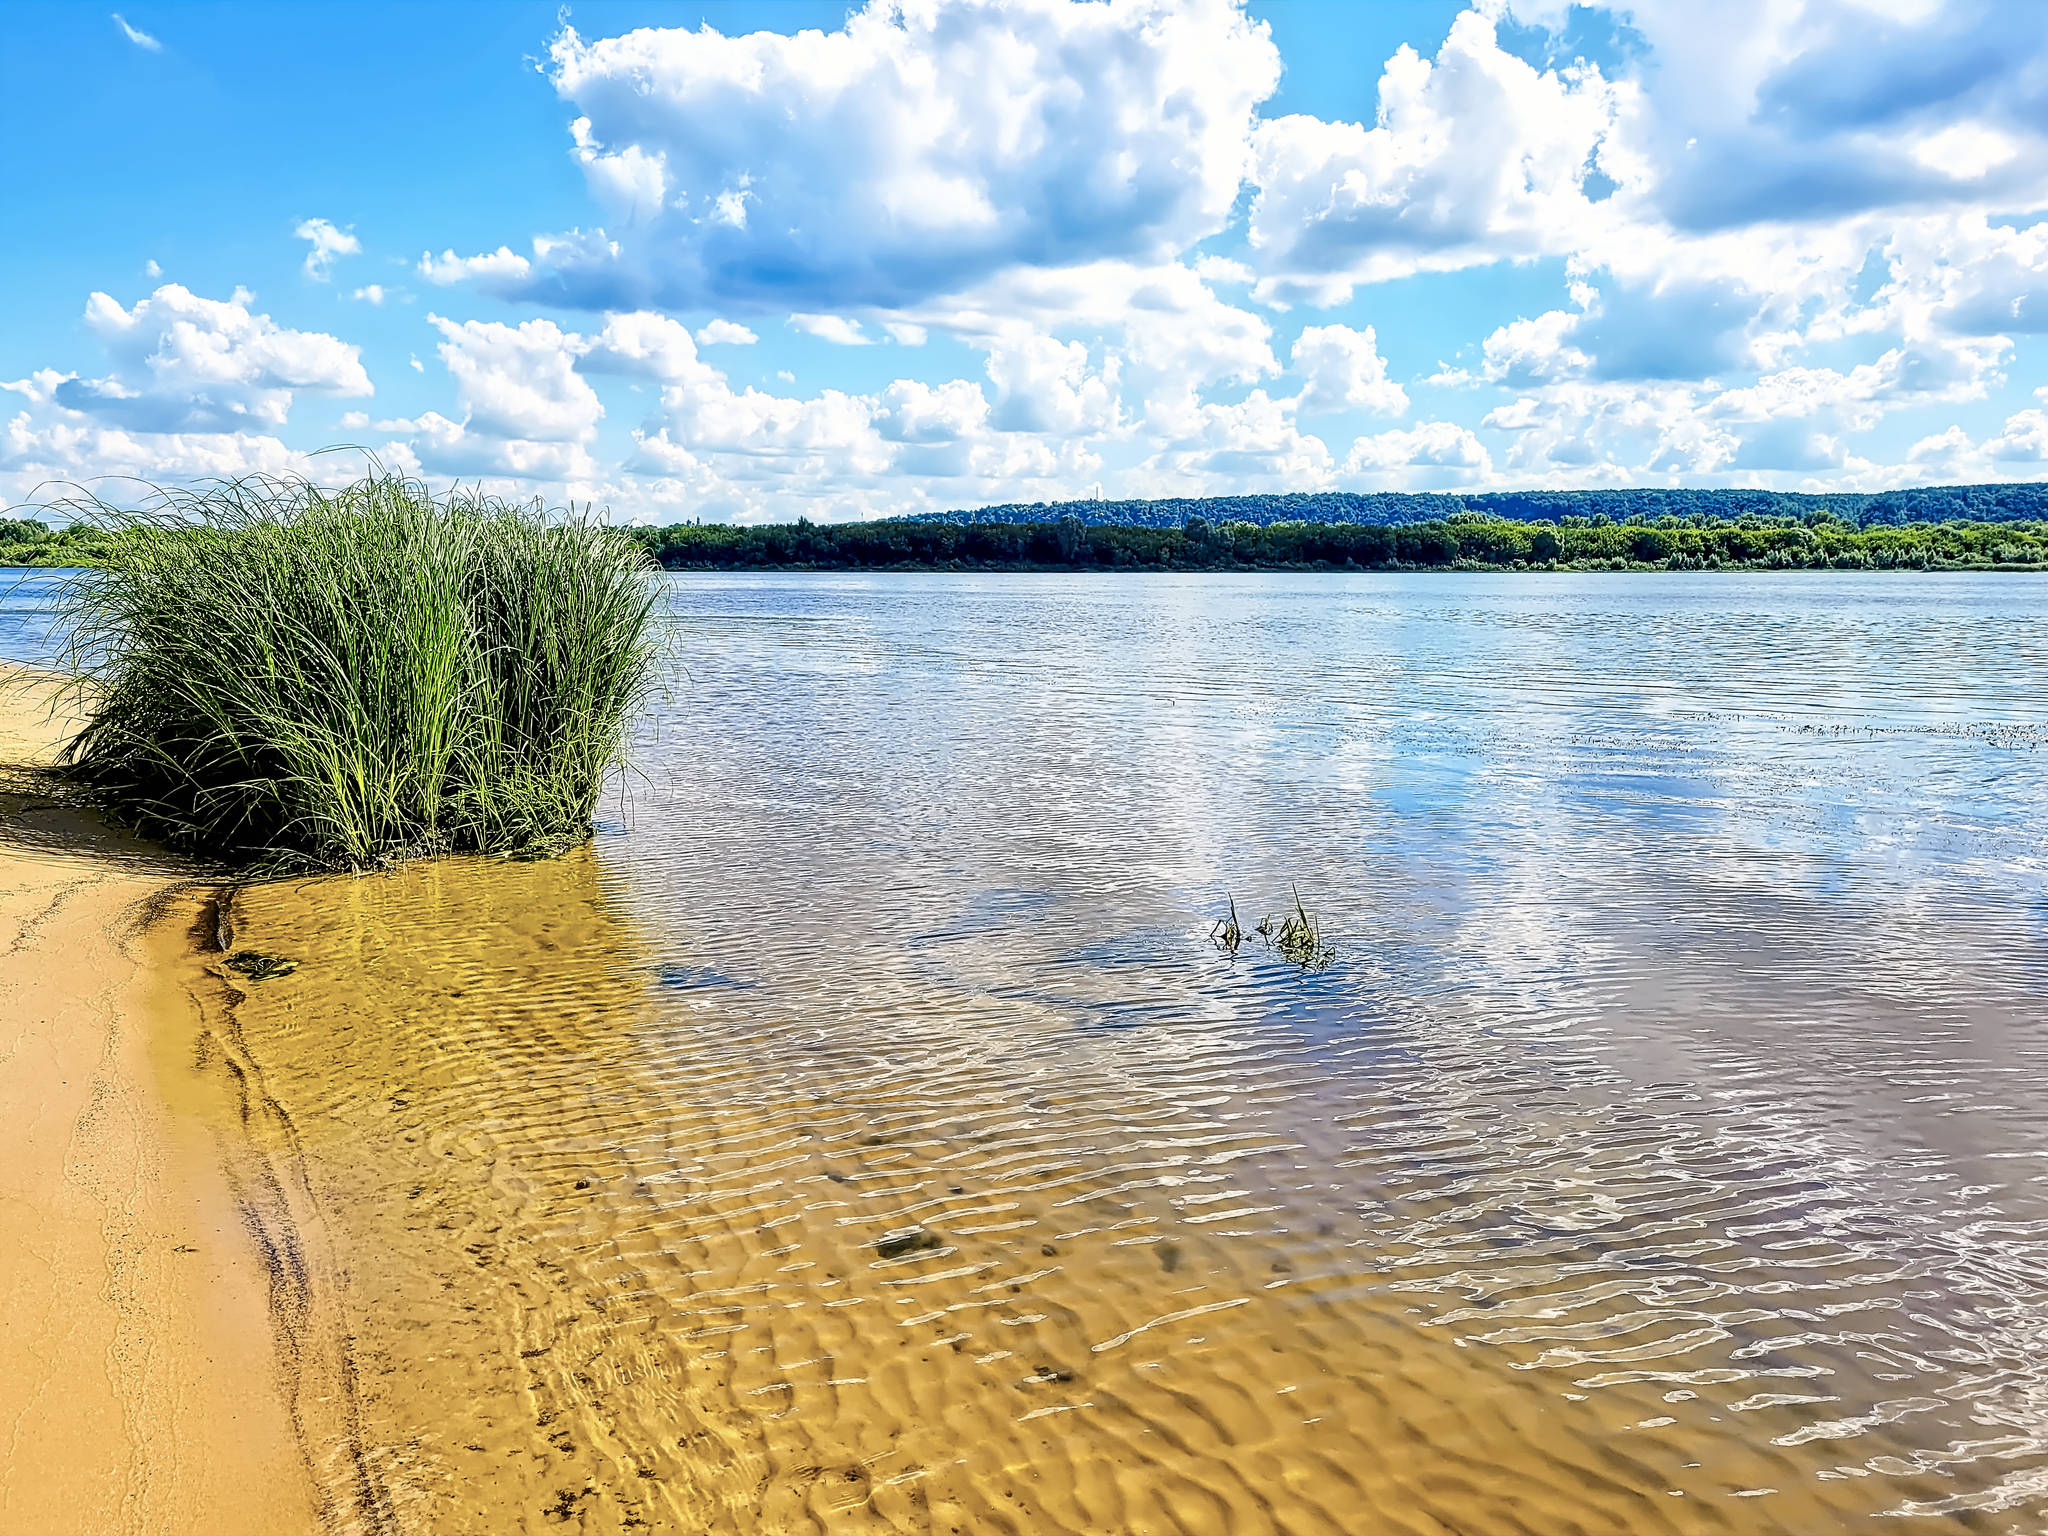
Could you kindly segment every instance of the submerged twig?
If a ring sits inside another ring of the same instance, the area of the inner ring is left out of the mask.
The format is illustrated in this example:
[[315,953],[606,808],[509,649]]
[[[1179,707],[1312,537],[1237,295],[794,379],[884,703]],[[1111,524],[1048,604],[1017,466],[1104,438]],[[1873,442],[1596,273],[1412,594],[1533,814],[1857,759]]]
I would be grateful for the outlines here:
[[1211,927],[1208,939],[1220,950],[1234,958],[1243,938],[1243,933],[1240,927],[1233,897],[1229,899],[1229,912],[1227,918],[1218,919]]

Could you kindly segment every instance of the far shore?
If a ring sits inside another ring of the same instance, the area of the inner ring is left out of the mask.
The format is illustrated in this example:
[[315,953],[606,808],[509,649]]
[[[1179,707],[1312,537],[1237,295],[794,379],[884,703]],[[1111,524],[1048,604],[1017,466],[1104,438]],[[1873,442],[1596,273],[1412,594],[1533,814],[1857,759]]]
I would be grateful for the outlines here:
[[72,729],[54,676],[0,663],[0,850],[0,1253],[0,1363],[8,1454],[0,1473],[0,1529],[57,1536],[127,1533],[277,1536],[319,1529],[310,1474],[285,1405],[269,1313],[269,1278],[247,1233],[210,1129],[174,1108],[165,1065],[190,1052],[199,1021],[163,961],[185,947],[185,934],[145,928],[145,905],[180,883],[176,867],[158,851],[44,795],[25,769],[47,764]]

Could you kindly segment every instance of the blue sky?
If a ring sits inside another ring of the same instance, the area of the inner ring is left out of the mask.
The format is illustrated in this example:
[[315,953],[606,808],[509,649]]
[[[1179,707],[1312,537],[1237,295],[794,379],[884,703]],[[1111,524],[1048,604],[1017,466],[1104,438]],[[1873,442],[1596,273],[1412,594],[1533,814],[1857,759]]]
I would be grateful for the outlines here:
[[1330,4],[1314,0],[904,0],[895,4],[146,4],[119,11],[17,0],[0,10],[10,238],[0,244],[0,497],[17,504],[111,475],[168,482],[255,471],[342,476],[344,442],[427,477],[605,506],[623,520],[843,518],[1078,496],[1642,484],[1844,489],[2048,475],[2048,42],[2038,5],[1890,0],[1674,0],[1601,8],[1505,0]]

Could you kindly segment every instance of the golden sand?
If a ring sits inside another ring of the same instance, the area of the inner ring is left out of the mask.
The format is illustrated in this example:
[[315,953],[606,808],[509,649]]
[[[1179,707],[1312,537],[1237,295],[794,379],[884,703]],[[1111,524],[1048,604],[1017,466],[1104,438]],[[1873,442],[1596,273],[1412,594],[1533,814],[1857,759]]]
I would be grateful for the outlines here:
[[[299,961],[292,974],[244,983],[198,952],[178,963],[223,1058],[199,1073],[228,1080],[259,1225],[304,1255],[295,1349],[328,1396],[297,1392],[330,1519],[344,1529],[463,1536],[542,1530],[737,1536],[1339,1536],[1348,1532],[1806,1536],[1952,1491],[1878,1431],[1845,1448],[1804,1428],[1842,1410],[1800,1382],[1847,1380],[1842,1360],[1789,1339],[1699,1357],[1642,1324],[1661,1275],[1583,1274],[1601,1256],[1563,1229],[1551,1257],[1496,1245],[1475,1288],[1527,1284],[1499,1308],[1451,1306],[1373,1219],[1379,1206],[1331,1192],[1362,1153],[1307,1077],[1244,1069],[1241,1042],[1182,1037],[1190,1072],[1155,1091],[1119,1051],[889,996],[881,967],[867,967],[859,999],[778,996],[674,965],[585,849],[542,863],[438,859],[367,879],[323,878],[251,888],[233,902],[234,943]],[[1724,1245],[1714,1284],[1745,1285],[1751,1261]],[[1448,1179],[1432,1198],[1448,1220],[1475,1197]],[[1730,1303],[1730,1330],[1770,1328],[1762,1310]],[[1853,1454],[1891,1471],[1824,1477]],[[838,1022],[866,1010],[890,1025],[879,1034]],[[1624,1187],[1595,1165],[1589,1188]]]
[[[269,1317],[271,1282],[222,1167],[212,1133],[165,1099],[162,1050],[189,1044],[184,997],[166,990],[149,946],[187,947],[183,936],[144,932],[145,905],[176,885],[179,871],[154,851],[40,795],[19,778],[0,795],[0,1304],[7,1322],[0,1330],[0,1532],[60,1536],[70,1533],[288,1533],[318,1529],[309,1474],[286,1411]],[[68,729],[52,679],[14,671],[0,690],[0,763],[44,762]]]

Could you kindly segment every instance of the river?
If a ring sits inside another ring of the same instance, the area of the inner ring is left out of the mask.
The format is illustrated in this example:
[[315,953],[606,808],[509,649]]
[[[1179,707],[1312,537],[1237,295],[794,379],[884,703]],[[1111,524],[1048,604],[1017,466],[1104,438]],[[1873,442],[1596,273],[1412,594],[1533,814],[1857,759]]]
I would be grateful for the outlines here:
[[[273,1299],[308,1441],[337,1528],[433,1532],[1803,1532],[1890,1514],[1901,1531],[2048,1529],[2048,833],[2048,579],[2034,575],[681,575],[667,578],[673,663],[591,845],[559,861],[451,860],[245,890],[232,905],[235,942],[299,959],[294,975],[249,983],[180,938],[201,1024],[161,1053],[193,1115],[213,1119],[279,1283]],[[1328,949],[1297,964],[1254,931],[1300,901]],[[0,612],[0,650],[38,659],[30,591]]]

